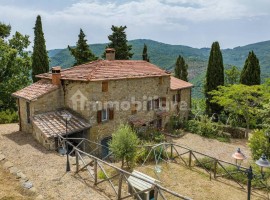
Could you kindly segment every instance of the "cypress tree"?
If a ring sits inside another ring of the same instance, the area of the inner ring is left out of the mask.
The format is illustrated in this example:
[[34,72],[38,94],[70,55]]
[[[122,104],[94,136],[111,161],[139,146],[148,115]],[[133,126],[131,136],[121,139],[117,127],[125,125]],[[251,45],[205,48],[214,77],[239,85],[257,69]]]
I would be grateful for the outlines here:
[[219,44],[218,42],[214,42],[212,45],[209,58],[207,70],[206,75],[205,95],[206,97],[206,111],[208,115],[211,115],[215,113],[218,114],[222,111],[222,107],[215,103],[211,103],[212,97],[213,96],[208,93],[209,92],[213,90],[217,90],[218,86],[220,86],[224,85],[224,72],[223,59]]
[[250,51],[248,56],[245,62],[245,64],[241,73],[240,79],[240,83],[242,84],[249,85],[260,85],[261,80],[260,79],[260,66],[259,61],[254,52],[252,51]]
[[32,58],[32,76],[33,82],[35,82],[39,79],[35,77],[35,75],[48,72],[49,70],[49,61],[46,49],[46,47],[43,30],[42,29],[42,24],[40,15],[38,15],[36,21],[34,29],[34,42]]
[[175,77],[176,77],[182,80],[187,81],[188,81],[188,73],[187,68],[188,70],[188,66],[185,62],[184,58],[180,55],[179,55],[176,62],[175,67]]
[[[128,60],[133,57],[133,53],[131,53],[132,47],[132,45],[128,45],[127,42],[125,30],[128,27],[124,26],[121,26],[119,27],[112,25],[111,29],[113,32],[112,34],[108,36],[108,38],[111,42],[108,44],[106,48],[114,48],[115,50],[115,59],[118,60]],[[105,56],[105,51],[103,56],[104,58]]]
[[147,46],[145,43],[144,45],[142,57],[143,60],[149,62],[150,62],[150,58],[148,56],[147,50]]
[[74,66],[77,65],[83,64],[88,62],[93,61],[98,59],[91,51],[88,44],[87,45],[87,40],[85,39],[85,35],[81,28],[78,36],[78,40],[75,48],[71,48],[69,45],[68,48],[69,50],[72,55],[73,57],[74,55],[75,61]]

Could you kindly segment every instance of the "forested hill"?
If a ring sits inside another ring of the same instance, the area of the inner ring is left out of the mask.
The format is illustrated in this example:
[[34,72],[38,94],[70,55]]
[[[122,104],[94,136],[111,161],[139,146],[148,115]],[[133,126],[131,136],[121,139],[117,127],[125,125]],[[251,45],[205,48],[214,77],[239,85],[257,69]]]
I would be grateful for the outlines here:
[[[185,59],[189,66],[189,80],[196,86],[194,92],[195,96],[200,96],[200,92],[207,65],[207,61],[209,56],[210,50],[209,48],[194,48],[186,46],[180,45],[174,45],[166,44],[152,40],[140,39],[128,41],[132,46],[132,50],[134,54],[132,59],[137,60],[142,59],[142,54],[144,42],[148,48],[148,54],[150,57],[150,62],[160,67],[165,69],[172,70],[178,55],[182,55]],[[243,67],[244,63],[249,51],[253,50],[259,59],[261,67],[261,74],[263,79],[270,76],[270,41],[266,41],[257,43],[231,49],[224,49],[222,50],[225,67],[229,65],[234,65],[241,69]],[[64,68],[72,66],[74,62],[74,60],[67,49],[55,49],[49,51],[50,62],[50,66],[56,66],[58,65]],[[100,57],[101,57],[107,44],[90,44],[90,47],[93,53]]]

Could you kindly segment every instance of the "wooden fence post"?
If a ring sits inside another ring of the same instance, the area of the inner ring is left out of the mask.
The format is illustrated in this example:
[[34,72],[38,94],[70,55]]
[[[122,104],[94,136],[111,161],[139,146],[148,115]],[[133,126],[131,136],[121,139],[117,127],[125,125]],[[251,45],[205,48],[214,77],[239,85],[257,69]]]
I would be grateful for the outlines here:
[[171,159],[173,159],[173,144],[171,144]]
[[95,158],[94,163],[94,185],[98,184],[97,183],[97,161]]
[[189,167],[191,168],[192,154],[192,150],[190,150],[189,153]]
[[76,162],[76,173],[78,173],[79,169],[79,159],[78,152],[79,151],[75,150]]
[[214,177],[216,180],[217,168],[217,163],[218,163],[217,159],[215,159],[214,164]]
[[120,171],[119,181],[118,188],[118,200],[122,199],[121,198],[122,185],[123,175]]
[[155,185],[154,190],[154,200],[157,200],[158,198],[158,189]]

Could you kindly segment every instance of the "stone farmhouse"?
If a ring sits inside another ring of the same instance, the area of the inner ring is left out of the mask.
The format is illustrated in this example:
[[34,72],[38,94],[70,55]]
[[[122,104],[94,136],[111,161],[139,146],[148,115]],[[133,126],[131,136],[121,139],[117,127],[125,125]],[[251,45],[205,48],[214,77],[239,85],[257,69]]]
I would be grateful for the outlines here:
[[[51,72],[38,75],[39,81],[12,94],[17,99],[20,124],[20,130],[25,132],[32,133],[35,138],[44,146],[48,149],[56,149],[58,144],[58,139],[57,134],[64,135],[68,134],[68,137],[83,137],[88,139],[105,145],[112,133],[120,123],[128,123],[135,127],[152,126],[159,128],[163,128],[168,121],[170,116],[178,114],[186,120],[190,111],[191,101],[191,92],[192,84],[173,77],[167,72],[148,62],[139,60],[115,60],[115,53],[114,49],[106,49],[106,60],[99,60],[62,70],[61,67],[53,67]],[[67,114],[71,115],[71,119],[68,123],[66,131],[66,122],[63,118],[63,114]]]

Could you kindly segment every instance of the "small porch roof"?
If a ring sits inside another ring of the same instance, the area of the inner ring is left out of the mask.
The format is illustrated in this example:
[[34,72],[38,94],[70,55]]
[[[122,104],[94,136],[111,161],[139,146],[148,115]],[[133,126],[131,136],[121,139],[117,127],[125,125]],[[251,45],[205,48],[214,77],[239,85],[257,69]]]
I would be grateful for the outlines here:
[[44,113],[33,116],[33,124],[35,124],[42,132],[47,138],[53,137],[57,137],[59,133],[59,135],[66,135],[66,122],[62,116],[66,114],[71,115],[71,118],[69,122],[68,120],[67,127],[67,133],[68,135],[76,132],[82,131],[91,127],[89,123],[84,119],[66,109],[61,109],[63,110],[60,110],[49,112]]

